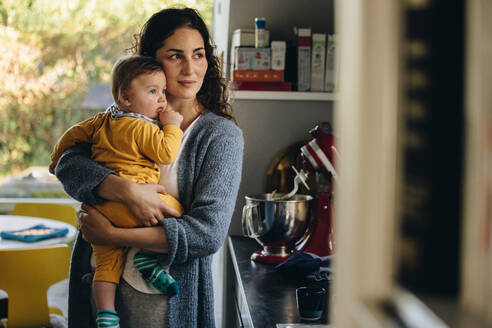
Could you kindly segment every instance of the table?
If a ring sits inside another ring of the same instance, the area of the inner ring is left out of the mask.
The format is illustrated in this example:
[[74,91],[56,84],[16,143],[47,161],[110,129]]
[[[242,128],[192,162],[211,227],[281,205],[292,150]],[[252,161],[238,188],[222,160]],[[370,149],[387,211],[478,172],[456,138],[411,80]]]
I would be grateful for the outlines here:
[[[43,224],[50,227],[59,228],[68,228],[68,232],[65,236],[47,239],[34,242],[26,242],[3,239],[0,236],[0,250],[16,249],[64,243],[69,243],[75,240],[77,229],[73,226],[64,222],[43,218],[26,216],[8,215],[0,215],[0,231],[9,230],[17,230],[27,228],[39,224]],[[0,318],[5,318],[7,314],[7,305],[8,301],[7,294],[3,291],[0,290]]]
[[43,218],[26,216],[6,215],[0,215],[0,231],[9,230],[17,230],[27,228],[39,224],[43,224],[50,227],[57,228],[68,228],[68,232],[66,236],[46,239],[35,242],[26,242],[3,239],[0,236],[0,250],[19,248],[36,247],[38,246],[49,245],[64,243],[68,243],[75,240],[77,229],[73,226],[64,222]]

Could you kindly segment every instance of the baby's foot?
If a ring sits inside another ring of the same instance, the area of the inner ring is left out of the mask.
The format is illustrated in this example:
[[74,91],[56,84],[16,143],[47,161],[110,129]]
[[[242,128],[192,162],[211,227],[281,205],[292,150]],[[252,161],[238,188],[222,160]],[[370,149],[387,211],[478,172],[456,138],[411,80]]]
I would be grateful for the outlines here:
[[179,293],[179,287],[175,280],[160,266],[155,267],[150,278],[148,280],[155,288],[162,292],[170,297],[175,295]]
[[137,269],[141,272],[143,278],[150,283],[157,289],[163,293],[171,297],[179,293],[179,288],[177,284],[173,278],[166,272],[158,262],[155,253],[143,251],[140,251],[135,255],[134,260],[134,264]]
[[115,311],[102,309],[97,311],[96,323],[98,328],[104,327],[105,328],[118,328],[120,327],[119,322],[120,319],[118,315]]

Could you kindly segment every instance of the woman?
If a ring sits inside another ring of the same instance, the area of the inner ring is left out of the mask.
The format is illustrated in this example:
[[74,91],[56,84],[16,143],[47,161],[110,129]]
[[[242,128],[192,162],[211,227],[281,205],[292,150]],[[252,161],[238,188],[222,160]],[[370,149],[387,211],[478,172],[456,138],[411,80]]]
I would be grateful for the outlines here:
[[[136,53],[154,57],[163,65],[167,81],[168,105],[183,116],[182,129],[186,134],[177,161],[162,168],[160,185],[139,185],[118,177],[108,170],[89,160],[89,147],[83,145],[70,149],[60,160],[55,172],[69,194],[82,202],[93,205],[108,200],[120,201],[126,204],[135,216],[152,220],[157,226],[129,229],[115,227],[91,206],[83,205],[85,212],[80,214],[80,228],[83,235],[78,237],[72,257],[69,298],[69,327],[89,327],[94,324],[90,307],[90,250],[89,243],[132,247],[127,256],[126,267],[117,294],[117,305],[123,327],[215,327],[214,318],[211,264],[212,256],[223,244],[234,208],[241,175],[243,140],[241,131],[234,123],[217,59],[214,55],[206,25],[194,9],[165,9],[153,15],[144,26],[137,40]],[[162,253],[161,265],[170,266],[170,272],[180,287],[180,294],[170,299],[151,290],[134,275],[133,256],[137,248]],[[180,218],[164,218],[164,212],[171,215],[175,213],[160,200],[157,193],[166,191],[180,200],[185,214]]]

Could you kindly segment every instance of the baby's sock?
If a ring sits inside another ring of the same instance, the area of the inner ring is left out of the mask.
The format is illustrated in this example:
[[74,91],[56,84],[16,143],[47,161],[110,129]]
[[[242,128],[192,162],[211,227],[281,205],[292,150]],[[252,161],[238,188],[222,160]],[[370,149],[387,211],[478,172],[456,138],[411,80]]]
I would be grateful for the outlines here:
[[150,277],[148,280],[153,286],[170,297],[175,295],[179,293],[179,289],[178,285],[174,279],[159,265],[154,268]]
[[159,266],[159,264],[156,257],[154,253],[145,251],[140,251],[134,255],[134,263],[135,267],[139,270],[145,280],[148,280],[152,273],[155,267]]
[[155,253],[143,251],[139,251],[134,258],[134,264],[141,273],[143,278],[150,283],[157,289],[163,293],[169,296],[173,296],[179,293],[179,288],[177,284],[173,278],[166,272],[158,262]]
[[97,328],[119,328],[119,319],[118,315],[115,311],[102,309],[97,311],[97,315],[96,320]]

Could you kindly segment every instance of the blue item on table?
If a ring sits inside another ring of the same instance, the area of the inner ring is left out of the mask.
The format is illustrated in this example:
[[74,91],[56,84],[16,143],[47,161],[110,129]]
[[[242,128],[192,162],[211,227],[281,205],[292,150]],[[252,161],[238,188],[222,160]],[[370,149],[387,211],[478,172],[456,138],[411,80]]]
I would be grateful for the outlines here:
[[19,230],[5,231],[0,232],[0,237],[3,239],[7,239],[20,241],[27,242],[34,242],[45,239],[64,236],[69,232],[68,228],[55,228],[49,227],[43,224],[40,224],[27,228]]
[[277,270],[296,280],[321,281],[328,280],[331,270],[329,267],[332,256],[320,257],[314,254],[303,252],[299,252],[293,254],[284,262],[275,266]]

